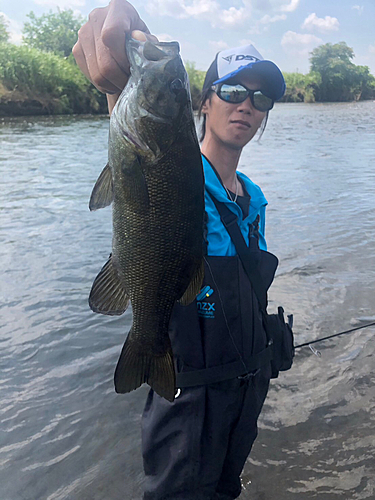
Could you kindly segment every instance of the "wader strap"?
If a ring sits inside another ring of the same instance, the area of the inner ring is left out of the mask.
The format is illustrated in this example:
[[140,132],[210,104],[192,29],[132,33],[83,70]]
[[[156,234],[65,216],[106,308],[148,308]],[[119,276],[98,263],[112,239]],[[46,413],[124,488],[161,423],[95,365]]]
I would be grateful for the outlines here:
[[262,312],[266,313],[267,303],[267,293],[264,289],[261,276],[258,268],[253,265],[253,259],[251,258],[250,249],[246,244],[245,240],[237,223],[237,216],[227,207],[225,203],[219,201],[207,190],[220,216],[222,222],[230,236],[247,275],[260,305]]
[[250,357],[246,363],[247,373],[244,373],[244,361],[238,361],[226,364],[203,369],[177,373],[176,378],[176,387],[180,388],[197,386],[210,384],[243,376],[260,368],[264,365],[271,361],[272,355],[272,349],[270,345],[262,351]]

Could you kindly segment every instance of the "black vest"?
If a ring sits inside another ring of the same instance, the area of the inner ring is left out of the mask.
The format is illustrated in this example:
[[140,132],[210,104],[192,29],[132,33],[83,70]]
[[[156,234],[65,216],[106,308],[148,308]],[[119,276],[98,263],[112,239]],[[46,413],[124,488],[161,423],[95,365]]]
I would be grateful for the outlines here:
[[[258,301],[238,256],[205,256],[205,275],[200,295],[188,306],[175,305],[170,323],[169,333],[175,358],[177,375],[177,387],[183,387],[207,384],[245,375],[263,366],[270,366],[271,354],[263,324],[263,318]],[[277,260],[273,255],[259,249],[257,238],[251,238],[251,250],[258,267],[266,291],[272,283],[277,265]]]

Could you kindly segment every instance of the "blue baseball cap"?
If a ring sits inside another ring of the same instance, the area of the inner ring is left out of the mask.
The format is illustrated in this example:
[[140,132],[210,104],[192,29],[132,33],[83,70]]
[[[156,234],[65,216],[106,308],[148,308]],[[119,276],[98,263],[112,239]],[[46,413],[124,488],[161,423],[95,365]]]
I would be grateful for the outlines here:
[[203,87],[203,92],[213,85],[226,82],[231,83],[235,82],[239,74],[246,74],[257,77],[260,81],[262,86],[261,89],[263,93],[275,101],[281,99],[285,92],[286,88],[284,77],[277,65],[270,61],[264,59],[252,44],[224,50],[218,53],[207,71]]

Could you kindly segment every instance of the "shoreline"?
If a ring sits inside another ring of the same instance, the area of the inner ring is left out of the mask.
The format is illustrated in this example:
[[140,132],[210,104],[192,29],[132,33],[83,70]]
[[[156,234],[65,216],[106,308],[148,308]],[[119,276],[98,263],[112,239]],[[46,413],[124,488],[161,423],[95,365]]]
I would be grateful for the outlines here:
[[[78,114],[68,110],[61,99],[50,96],[45,96],[14,90],[8,90],[1,86],[0,87],[0,118],[5,118],[27,116],[48,116],[67,115]],[[97,110],[93,109],[88,113],[81,113],[84,114],[93,114],[91,115],[103,114],[103,108],[99,105]]]
[[[8,91],[12,96],[0,95],[0,120],[10,118],[53,116],[85,116],[89,117],[110,116],[101,110],[94,110],[90,112],[81,113],[61,111],[61,106],[58,99],[50,98],[42,98],[38,96],[25,96],[23,93],[15,91]],[[285,104],[292,105],[321,105],[328,104],[332,105],[337,104],[354,104],[370,102],[375,102],[373,98],[366,100],[341,101],[309,102],[302,102],[282,101],[274,103],[276,106]],[[194,114],[197,114],[197,110],[194,110]]]

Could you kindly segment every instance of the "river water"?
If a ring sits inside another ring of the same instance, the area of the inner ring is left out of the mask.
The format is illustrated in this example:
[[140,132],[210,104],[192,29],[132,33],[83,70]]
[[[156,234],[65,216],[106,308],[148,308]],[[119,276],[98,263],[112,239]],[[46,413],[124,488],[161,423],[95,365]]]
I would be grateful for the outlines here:
[[[0,308],[0,500],[141,500],[143,476],[140,449],[140,418],[147,390],[145,386],[125,396],[113,393],[113,371],[131,321],[131,311],[116,318],[93,314],[86,303],[93,279],[109,255],[111,242],[111,209],[89,213],[88,201],[93,184],[106,162],[108,123],[107,117],[30,117],[0,122],[1,223],[0,228],[1,303]],[[274,107],[263,140],[249,144],[243,152],[240,168],[262,187],[269,202],[267,214],[267,238],[269,250],[279,256],[280,266],[270,293],[270,312],[282,303],[287,313],[294,312],[297,344],[375,320],[375,102],[343,104],[281,104]],[[243,473],[244,490],[240,500],[375,499],[375,354],[374,326],[316,345],[322,356],[315,356],[308,347],[297,351],[293,369],[273,381],[260,420],[260,433]]]

